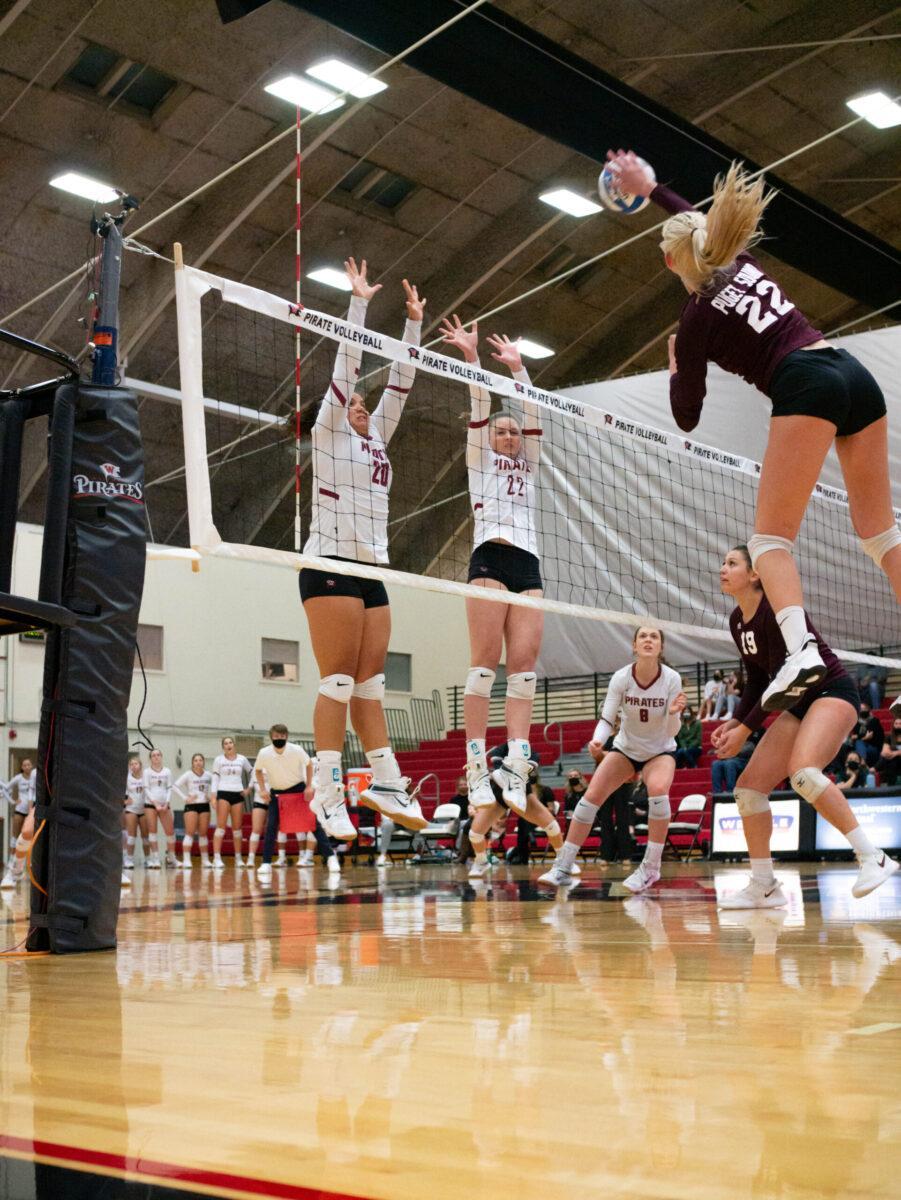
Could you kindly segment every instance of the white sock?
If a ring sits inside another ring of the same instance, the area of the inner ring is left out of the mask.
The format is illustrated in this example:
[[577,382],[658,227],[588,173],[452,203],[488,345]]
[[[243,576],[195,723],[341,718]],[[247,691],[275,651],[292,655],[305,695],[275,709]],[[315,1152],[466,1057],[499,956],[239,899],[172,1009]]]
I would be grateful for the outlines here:
[[879,852],[862,828],[859,825],[845,835],[853,850],[858,861],[862,862],[867,859],[876,857]]
[[379,782],[392,782],[400,778],[400,770],[392,748],[388,746],[367,752],[366,757],[372,769],[373,780]]
[[531,751],[530,744],[528,740],[513,738],[508,739],[508,757],[515,759],[528,759]]
[[319,787],[328,795],[342,784],[342,764],[340,751],[325,750],[327,751],[317,751],[317,757],[319,766],[318,773]]
[[193,841],[192,836],[185,834],[182,840],[182,850],[183,858],[190,860]]
[[659,869],[661,865],[663,849],[666,843],[658,843],[647,841],[643,862],[651,867],[655,869]]
[[578,845],[566,841],[557,854],[556,865],[566,871],[570,871],[574,865],[580,849]]
[[129,836],[126,840],[126,854],[129,856],[133,856],[134,851],[135,847],[135,838]]
[[479,774],[486,774],[488,770],[486,752],[486,740],[483,738],[473,738],[467,740],[467,763],[472,765],[478,770]]
[[791,655],[800,650],[809,635],[804,609],[800,606],[788,606],[779,610],[775,615],[781,630],[788,654]]
[[751,874],[752,880],[764,884],[768,884],[774,882],[773,862],[772,857],[768,857],[758,859],[750,858]]

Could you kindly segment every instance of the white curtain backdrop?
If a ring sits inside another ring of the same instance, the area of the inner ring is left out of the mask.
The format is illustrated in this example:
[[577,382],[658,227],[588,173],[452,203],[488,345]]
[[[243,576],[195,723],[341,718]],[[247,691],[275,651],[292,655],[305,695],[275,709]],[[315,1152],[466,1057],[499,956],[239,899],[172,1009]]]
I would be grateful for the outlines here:
[[[770,403],[763,395],[742,380],[711,365],[708,377],[708,392],[700,424],[692,436],[701,442],[736,455],[762,461],[768,436]],[[631,635],[626,627],[547,615],[538,673],[552,677],[594,671],[610,671],[623,665],[629,659]],[[896,508],[901,504],[901,325],[832,340],[855,355],[874,375],[885,393],[889,415],[889,461]],[[669,408],[667,372],[662,371],[565,389],[561,392],[587,406],[598,407],[621,416],[669,432],[678,432]],[[671,636],[666,649],[672,663],[728,658],[729,647],[714,639]],[[830,486],[844,487],[835,451],[830,452],[820,480]],[[867,562],[860,551],[859,559],[847,563],[848,587],[853,589],[855,572]],[[725,597],[721,598],[724,623],[731,606]],[[818,564],[824,569],[835,571],[835,564]],[[716,579],[711,579],[711,592],[716,590]]]

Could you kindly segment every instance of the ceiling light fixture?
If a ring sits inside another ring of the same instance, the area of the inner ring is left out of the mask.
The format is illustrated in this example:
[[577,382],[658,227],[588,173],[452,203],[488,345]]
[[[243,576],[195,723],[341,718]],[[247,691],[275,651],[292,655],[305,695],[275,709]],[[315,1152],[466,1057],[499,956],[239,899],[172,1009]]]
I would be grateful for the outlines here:
[[849,99],[846,103],[849,108],[877,128],[882,129],[893,127],[901,124],[901,105],[882,91],[876,91]]
[[338,91],[348,93],[358,98],[366,98],[387,89],[388,85],[345,63],[338,59],[328,59],[307,69],[306,74],[334,88]]
[[118,198],[120,194],[116,188],[76,172],[67,172],[49,181],[51,186],[97,203],[110,203]]
[[602,211],[601,206],[566,188],[560,188],[540,195],[539,199],[543,202],[575,217],[585,217]]
[[553,356],[555,352],[543,345],[525,338],[520,338],[515,341],[521,356],[525,358],[540,359]]
[[332,111],[343,106],[345,102],[331,90],[309,80],[295,75],[289,75],[265,85],[265,91],[310,113],[324,113]]
[[338,290],[351,291],[352,286],[345,272],[331,267],[325,267],[307,273],[308,278]]

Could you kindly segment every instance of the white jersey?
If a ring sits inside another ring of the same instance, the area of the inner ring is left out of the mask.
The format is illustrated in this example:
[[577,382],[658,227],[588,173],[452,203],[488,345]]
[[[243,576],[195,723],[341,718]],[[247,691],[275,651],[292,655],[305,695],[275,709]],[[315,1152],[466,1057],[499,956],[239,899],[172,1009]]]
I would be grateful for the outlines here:
[[160,809],[166,808],[169,804],[172,782],[171,771],[164,767],[159,772],[148,766],[144,772],[144,789],[145,801]]
[[246,781],[251,776],[252,770],[249,760],[243,755],[239,754],[233,759],[227,758],[224,754],[220,754],[215,759],[212,770],[212,793],[218,796],[219,792],[233,794],[241,792],[247,785]]
[[636,680],[634,663],[616,671],[611,678],[601,716],[593,740],[606,740],[614,725],[617,714],[621,714],[621,729],[614,740],[613,747],[636,761],[644,762],[656,756],[676,750],[675,735],[680,726],[680,715],[669,713],[670,707],[682,689],[681,676],[666,664],[660,665],[657,675],[650,684],[643,686]]
[[[466,457],[470,497],[474,518],[474,549],[488,541],[501,540],[537,556],[538,544],[536,521],[536,487],[541,431],[537,406],[526,400],[521,401],[521,415],[514,413],[522,432],[520,452],[513,459],[492,450],[489,439],[491,396],[485,389],[470,386],[471,416],[468,429]],[[530,384],[528,373],[524,369],[514,375],[516,382]]]
[[[334,371],[312,431],[313,454],[312,519],[304,553],[335,556],[367,563],[388,563],[388,499],[393,477],[386,449],[400,420],[416,372],[411,362],[392,363],[386,388],[375,411],[370,415],[368,436],[364,437],[353,430],[346,415],[359,373],[364,344],[360,341],[339,343]],[[360,326],[364,325],[367,302],[360,297],[352,297],[347,322]],[[419,346],[422,322],[406,320],[403,341]]]
[[126,809],[139,815],[143,813],[145,808],[145,788],[143,771],[137,778],[128,770],[126,786]]
[[8,786],[10,790],[16,788],[16,797],[15,812],[20,815],[26,815],[35,802],[37,771],[33,768],[28,778],[21,773],[16,774],[10,781]]
[[212,775],[210,771],[204,770],[199,776],[191,768],[183,774],[174,784],[174,789],[183,799],[187,804],[209,804],[212,785]]

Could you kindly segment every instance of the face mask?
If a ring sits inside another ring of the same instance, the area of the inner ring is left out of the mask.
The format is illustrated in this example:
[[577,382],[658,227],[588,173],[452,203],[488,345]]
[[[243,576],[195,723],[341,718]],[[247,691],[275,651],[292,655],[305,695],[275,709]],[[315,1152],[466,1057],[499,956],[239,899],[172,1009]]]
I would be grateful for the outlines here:
[[287,739],[283,738],[272,738],[272,744],[275,748],[279,749],[284,747],[287,743]]

